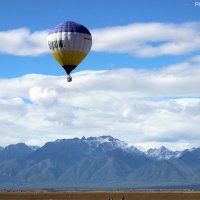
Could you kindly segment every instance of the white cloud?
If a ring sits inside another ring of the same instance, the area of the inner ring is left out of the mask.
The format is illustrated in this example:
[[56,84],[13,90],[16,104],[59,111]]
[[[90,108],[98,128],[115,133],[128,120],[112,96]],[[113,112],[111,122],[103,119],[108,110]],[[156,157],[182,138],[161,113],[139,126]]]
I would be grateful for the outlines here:
[[199,36],[200,30],[200,23],[186,23],[182,24],[166,23],[136,23],[125,26],[111,27],[93,30],[92,33],[94,41],[92,50],[97,51],[112,52],[127,53],[132,54],[141,57],[151,57],[163,55],[179,55],[198,50],[200,49],[200,40]]
[[5,31],[0,32],[0,42],[1,40],[0,52],[19,56],[37,56],[42,54],[48,52],[48,49],[46,39],[48,33],[46,30],[40,31],[38,31],[31,33],[29,29],[25,28],[19,28],[21,29],[16,29]]
[[200,63],[198,56],[181,63],[156,70],[144,70],[124,69],[105,71],[84,71],[73,74],[73,83],[67,83],[64,77],[37,75],[32,74],[17,78],[9,79],[0,79],[0,134],[1,138],[0,145],[4,145],[21,141],[30,144],[42,144],[48,141],[60,138],[66,138],[86,136],[94,136],[108,134],[135,145],[142,147],[153,147],[163,145],[173,149],[199,146],[200,138],[199,134],[200,126],[200,113],[199,109],[200,105]]
[[55,90],[50,88],[45,89],[47,88],[36,87],[32,87],[29,91],[29,96],[31,101],[41,104],[48,107],[54,104],[55,104],[57,96],[57,94]]
[[[198,22],[194,23],[194,22],[179,24],[171,23],[164,23],[153,22],[149,23],[135,23],[123,26],[110,27],[104,28],[100,28],[91,30],[92,35],[93,39],[93,45],[92,50],[98,52],[103,52],[126,53],[141,57],[152,57],[164,55],[182,55],[200,50],[200,23]],[[1,40],[0,52],[9,54],[13,55],[24,56],[36,56],[45,53],[49,52],[47,45],[46,39],[48,32],[47,30],[32,32],[26,28],[22,28],[18,29],[10,30],[0,32],[0,42]]]

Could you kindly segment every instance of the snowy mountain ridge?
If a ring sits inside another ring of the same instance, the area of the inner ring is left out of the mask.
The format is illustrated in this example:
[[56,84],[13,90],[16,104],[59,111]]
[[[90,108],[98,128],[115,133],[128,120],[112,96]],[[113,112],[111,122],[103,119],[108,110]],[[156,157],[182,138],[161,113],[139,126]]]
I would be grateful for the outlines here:
[[[122,149],[122,150],[130,153],[133,152],[139,155],[146,155],[148,158],[156,160],[167,160],[180,157],[184,151],[190,151],[194,150],[194,148],[190,149],[187,149],[183,151],[174,151],[170,150],[163,146],[162,146],[159,148],[151,148],[146,151],[142,151],[133,146],[131,146],[127,143],[118,139],[111,137],[113,136],[107,135],[103,135],[105,136],[91,137],[87,137],[89,138],[83,137],[82,136],[81,140],[86,143],[90,146],[91,150],[94,150],[98,148],[101,148],[106,151],[116,149]],[[59,142],[64,140],[57,140],[54,142]],[[79,138],[75,138],[73,139],[77,139]]]
[[85,189],[97,188],[101,189],[125,188],[130,188],[130,184],[134,188],[168,188],[177,189],[177,182],[181,189],[195,188],[199,189],[200,185],[200,171],[200,148],[191,149],[187,149],[183,151],[171,151],[165,147],[161,147],[157,149],[150,149],[145,152],[139,150],[133,146],[129,146],[126,142],[121,141],[110,136],[100,136],[98,137],[63,139],[48,142],[39,148],[35,148],[22,143],[5,146],[0,153],[0,177],[2,181],[0,181],[0,188],[5,189],[8,185],[12,188],[18,188],[19,186],[23,188],[70,188],[68,189],[77,188]]
[[97,137],[90,137],[86,139],[84,136],[83,138],[81,139],[87,143],[87,144],[93,148],[96,148],[102,145],[106,145],[112,149],[120,148],[122,149],[126,149],[128,145],[126,142],[121,141],[118,139],[116,139],[111,136],[101,136]]
[[[127,143],[118,139],[111,137],[113,136],[107,135],[103,135],[105,136],[91,137],[82,137],[81,139],[77,138],[69,139],[58,139],[53,142],[54,143],[61,143],[67,141],[74,141],[76,140],[84,143],[88,145],[90,149],[90,151],[98,150],[98,149],[105,152],[117,149],[119,149],[125,152],[129,153],[133,153],[137,155],[142,155],[147,157],[153,160],[166,160],[178,158],[184,153],[193,151],[195,148],[183,150],[184,151],[174,151],[170,150],[163,146],[159,148],[151,148],[146,151],[142,151],[133,146],[131,146]],[[20,143],[20,144],[13,145],[9,145],[6,147],[0,147],[0,152],[3,151],[7,151],[11,148],[12,151],[15,152],[16,148],[23,152],[24,150],[20,148],[24,148],[26,147],[28,151],[33,152],[31,151],[36,151],[41,148],[37,146],[27,146],[24,144]]]
[[161,146],[161,147],[157,149],[158,148],[151,148],[147,151],[145,153],[147,156],[153,159],[160,160],[168,160],[173,158],[177,158],[181,156],[182,152],[183,151],[172,151],[163,146]]

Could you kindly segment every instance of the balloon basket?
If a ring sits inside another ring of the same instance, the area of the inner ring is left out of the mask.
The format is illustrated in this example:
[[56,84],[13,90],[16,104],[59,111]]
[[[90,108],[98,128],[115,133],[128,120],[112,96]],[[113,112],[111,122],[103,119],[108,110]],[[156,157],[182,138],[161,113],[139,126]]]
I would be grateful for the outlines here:
[[72,81],[72,77],[70,76],[67,77],[67,82],[71,82]]

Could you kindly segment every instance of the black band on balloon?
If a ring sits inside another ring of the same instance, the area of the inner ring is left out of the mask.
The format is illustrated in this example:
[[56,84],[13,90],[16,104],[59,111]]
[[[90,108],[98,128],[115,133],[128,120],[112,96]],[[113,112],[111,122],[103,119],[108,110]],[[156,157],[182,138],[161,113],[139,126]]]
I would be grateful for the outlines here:
[[77,67],[74,65],[65,65],[63,66],[62,66],[65,70],[68,75],[70,75],[71,71],[75,69]]

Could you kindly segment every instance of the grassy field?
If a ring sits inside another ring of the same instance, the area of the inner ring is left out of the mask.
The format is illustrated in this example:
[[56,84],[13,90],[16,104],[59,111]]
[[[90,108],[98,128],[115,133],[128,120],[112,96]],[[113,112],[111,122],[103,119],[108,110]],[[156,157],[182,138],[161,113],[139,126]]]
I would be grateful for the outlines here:
[[107,191],[103,192],[104,191],[98,192],[99,191],[93,192],[45,192],[41,191],[43,192],[0,192],[0,200],[54,200],[108,200],[108,197],[110,197],[114,200],[120,200],[124,195],[125,200],[196,200],[200,199],[200,192],[185,192],[187,191],[179,192],[175,192],[165,191],[159,192],[151,191],[153,192],[141,191],[132,191],[134,192],[128,191],[130,192],[124,191],[110,191],[112,192]]

